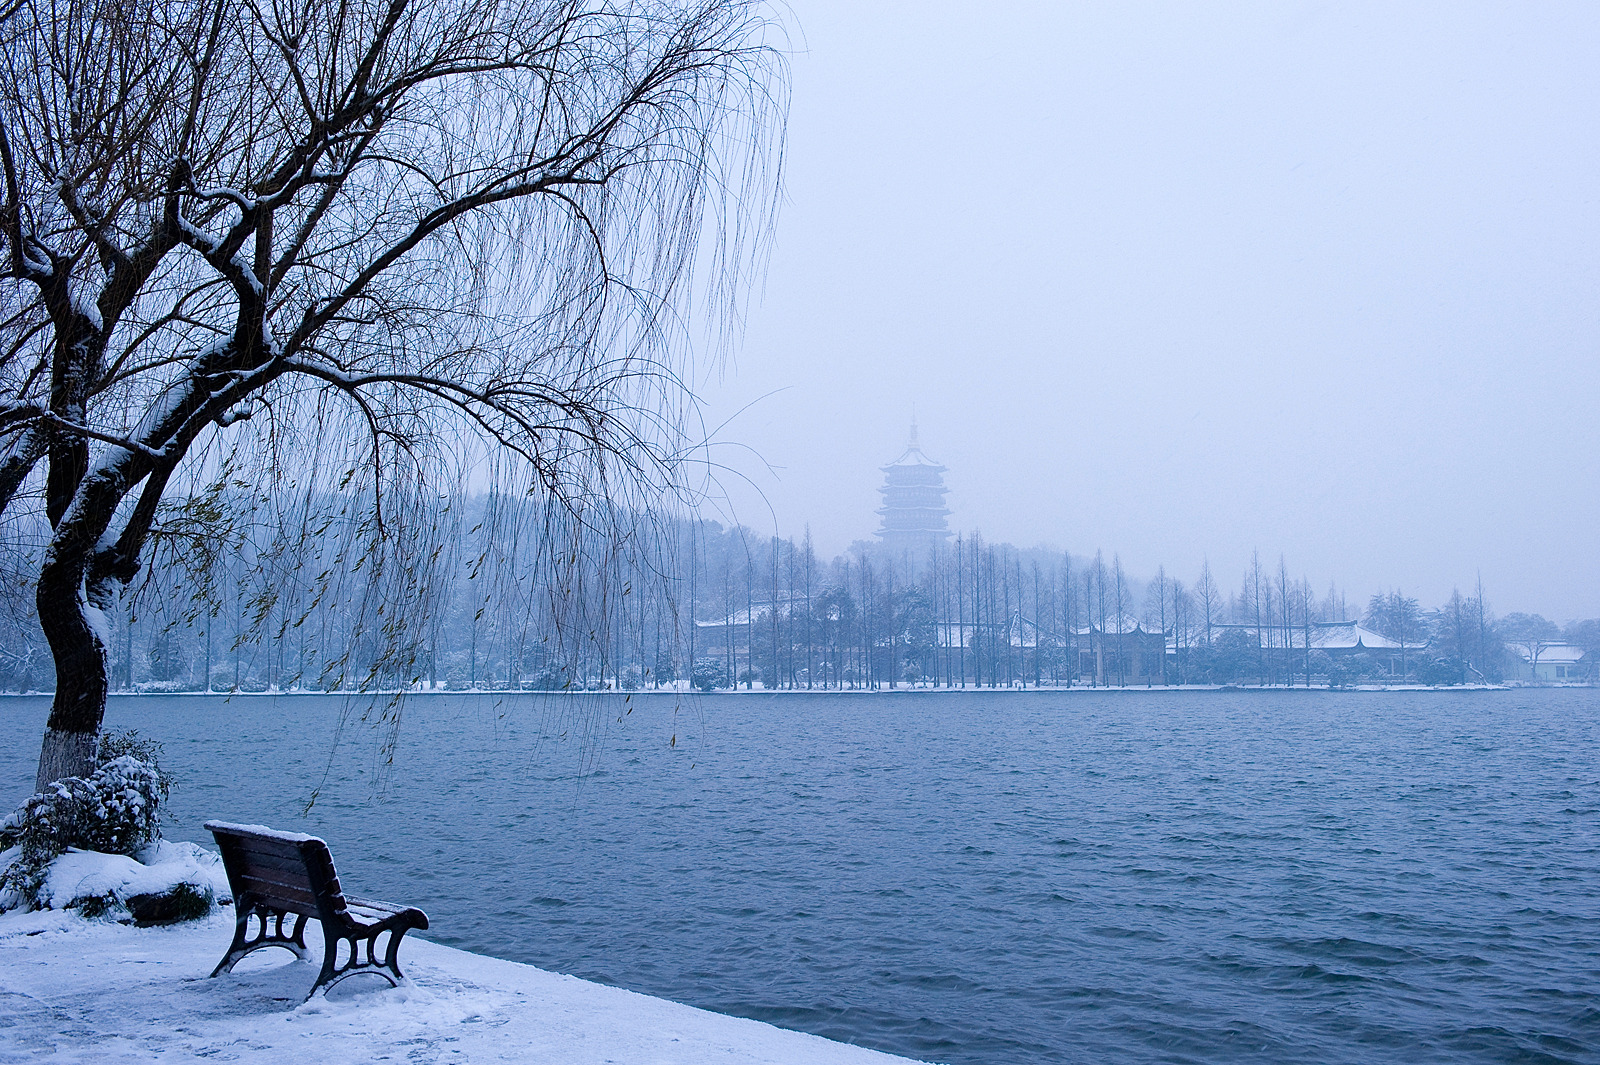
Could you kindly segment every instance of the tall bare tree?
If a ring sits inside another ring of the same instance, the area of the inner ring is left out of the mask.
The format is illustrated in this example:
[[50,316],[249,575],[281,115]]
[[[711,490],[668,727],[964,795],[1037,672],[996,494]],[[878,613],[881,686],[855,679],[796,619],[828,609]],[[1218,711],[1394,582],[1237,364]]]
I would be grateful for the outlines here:
[[1203,630],[1205,646],[1209,647],[1212,643],[1212,631],[1221,605],[1221,594],[1209,569],[1209,560],[1204,558],[1200,576],[1196,582],[1194,592],[1200,611],[1200,626]]
[[[785,74],[764,9],[745,0],[272,0],[98,0],[66,5],[20,2],[0,21],[0,147],[4,281],[0,309],[0,510],[18,504],[40,480],[49,533],[37,572],[38,615],[56,665],[56,693],[40,757],[39,783],[88,770],[107,692],[104,605],[137,574],[166,493],[204,478],[220,450],[252,445],[270,469],[315,448],[332,474],[368,486],[377,505],[389,486],[447,476],[439,458],[466,433],[468,453],[504,452],[525,461],[552,495],[583,500],[631,477],[659,482],[681,452],[672,432],[688,414],[678,385],[685,315],[705,297],[726,312],[763,246],[777,182]],[[715,283],[690,286],[702,266]]]
[[1113,553],[1113,579],[1112,602],[1115,611],[1116,641],[1116,665],[1119,685],[1125,685],[1130,667],[1126,636],[1128,632],[1127,624],[1132,607],[1131,589],[1120,561],[1120,553]]
[[1264,631],[1264,622],[1270,611],[1270,588],[1263,573],[1258,550],[1253,550],[1250,569],[1246,574],[1243,601],[1253,624],[1256,652],[1258,685],[1266,685],[1266,669]]
[[1174,638],[1175,662],[1179,684],[1188,684],[1188,653],[1194,632],[1193,615],[1194,597],[1180,579],[1171,581],[1172,622]]
[[1169,582],[1163,565],[1159,565],[1155,579],[1147,586],[1145,607],[1146,623],[1155,625],[1163,640],[1163,649],[1161,657],[1161,672],[1163,683],[1167,683],[1167,666],[1164,643],[1169,628],[1171,599],[1176,587],[1175,582]]

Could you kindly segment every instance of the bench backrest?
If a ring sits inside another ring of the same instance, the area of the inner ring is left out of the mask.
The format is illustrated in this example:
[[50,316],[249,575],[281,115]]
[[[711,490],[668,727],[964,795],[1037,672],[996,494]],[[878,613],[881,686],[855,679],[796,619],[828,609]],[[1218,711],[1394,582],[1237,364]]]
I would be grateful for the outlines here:
[[216,838],[239,911],[251,902],[260,902],[283,911],[324,919],[348,910],[327,844],[318,837],[277,831],[261,826],[209,821],[204,825]]

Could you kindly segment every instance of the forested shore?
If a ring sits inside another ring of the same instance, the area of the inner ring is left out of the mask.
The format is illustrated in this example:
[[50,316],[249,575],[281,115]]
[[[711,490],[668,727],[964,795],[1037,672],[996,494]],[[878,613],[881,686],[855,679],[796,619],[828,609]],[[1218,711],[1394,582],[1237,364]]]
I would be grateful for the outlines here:
[[[1319,594],[1281,559],[1269,566],[1261,557],[1227,590],[1205,565],[1193,579],[1128,573],[1118,555],[1017,547],[968,532],[917,558],[862,541],[833,559],[820,559],[809,538],[762,535],[746,527],[644,511],[585,514],[520,495],[490,494],[422,501],[387,515],[345,496],[232,495],[218,490],[170,508],[148,576],[104,612],[115,691],[636,690],[668,687],[825,690],[1229,684],[1492,683],[1509,679],[1519,650],[1562,641],[1556,625],[1531,614],[1495,615],[1479,585],[1430,610],[1396,590],[1351,603],[1337,586]],[[7,575],[0,690],[49,690],[53,677],[26,579],[27,536],[14,532],[13,556],[25,556]],[[1324,631],[1355,621],[1387,639],[1382,654],[1322,649]],[[1592,642],[1598,625],[1570,625],[1567,640]]]

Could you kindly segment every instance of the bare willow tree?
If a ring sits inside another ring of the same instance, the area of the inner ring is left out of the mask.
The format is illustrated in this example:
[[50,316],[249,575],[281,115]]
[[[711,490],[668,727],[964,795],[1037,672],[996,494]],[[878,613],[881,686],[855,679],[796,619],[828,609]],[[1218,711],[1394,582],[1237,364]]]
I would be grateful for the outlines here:
[[766,9],[744,0],[16,0],[0,14],[0,148],[5,284],[0,299],[0,510],[41,506],[49,529],[37,568],[36,610],[56,667],[56,691],[39,760],[39,784],[89,770],[108,691],[105,607],[138,573],[165,494],[205,476],[206,464],[243,446],[282,466],[313,448],[371,486],[377,503],[401,470],[447,477],[449,449],[515,455],[553,495],[580,499],[620,480],[669,481],[690,398],[681,386],[691,313],[734,322],[743,281],[764,249],[778,182],[786,72]]

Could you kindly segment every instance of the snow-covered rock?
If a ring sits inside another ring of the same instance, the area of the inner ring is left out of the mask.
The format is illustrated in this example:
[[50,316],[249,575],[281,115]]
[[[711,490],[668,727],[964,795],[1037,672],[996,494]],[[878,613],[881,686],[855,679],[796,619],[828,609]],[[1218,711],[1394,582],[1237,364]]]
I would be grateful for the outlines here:
[[40,900],[53,909],[64,909],[83,898],[113,898],[121,905],[133,896],[170,893],[178,884],[188,884],[203,892],[209,890],[219,899],[229,898],[228,884],[219,856],[193,843],[176,843],[160,840],[140,852],[141,861],[126,856],[72,849],[53,860],[47,872]]

